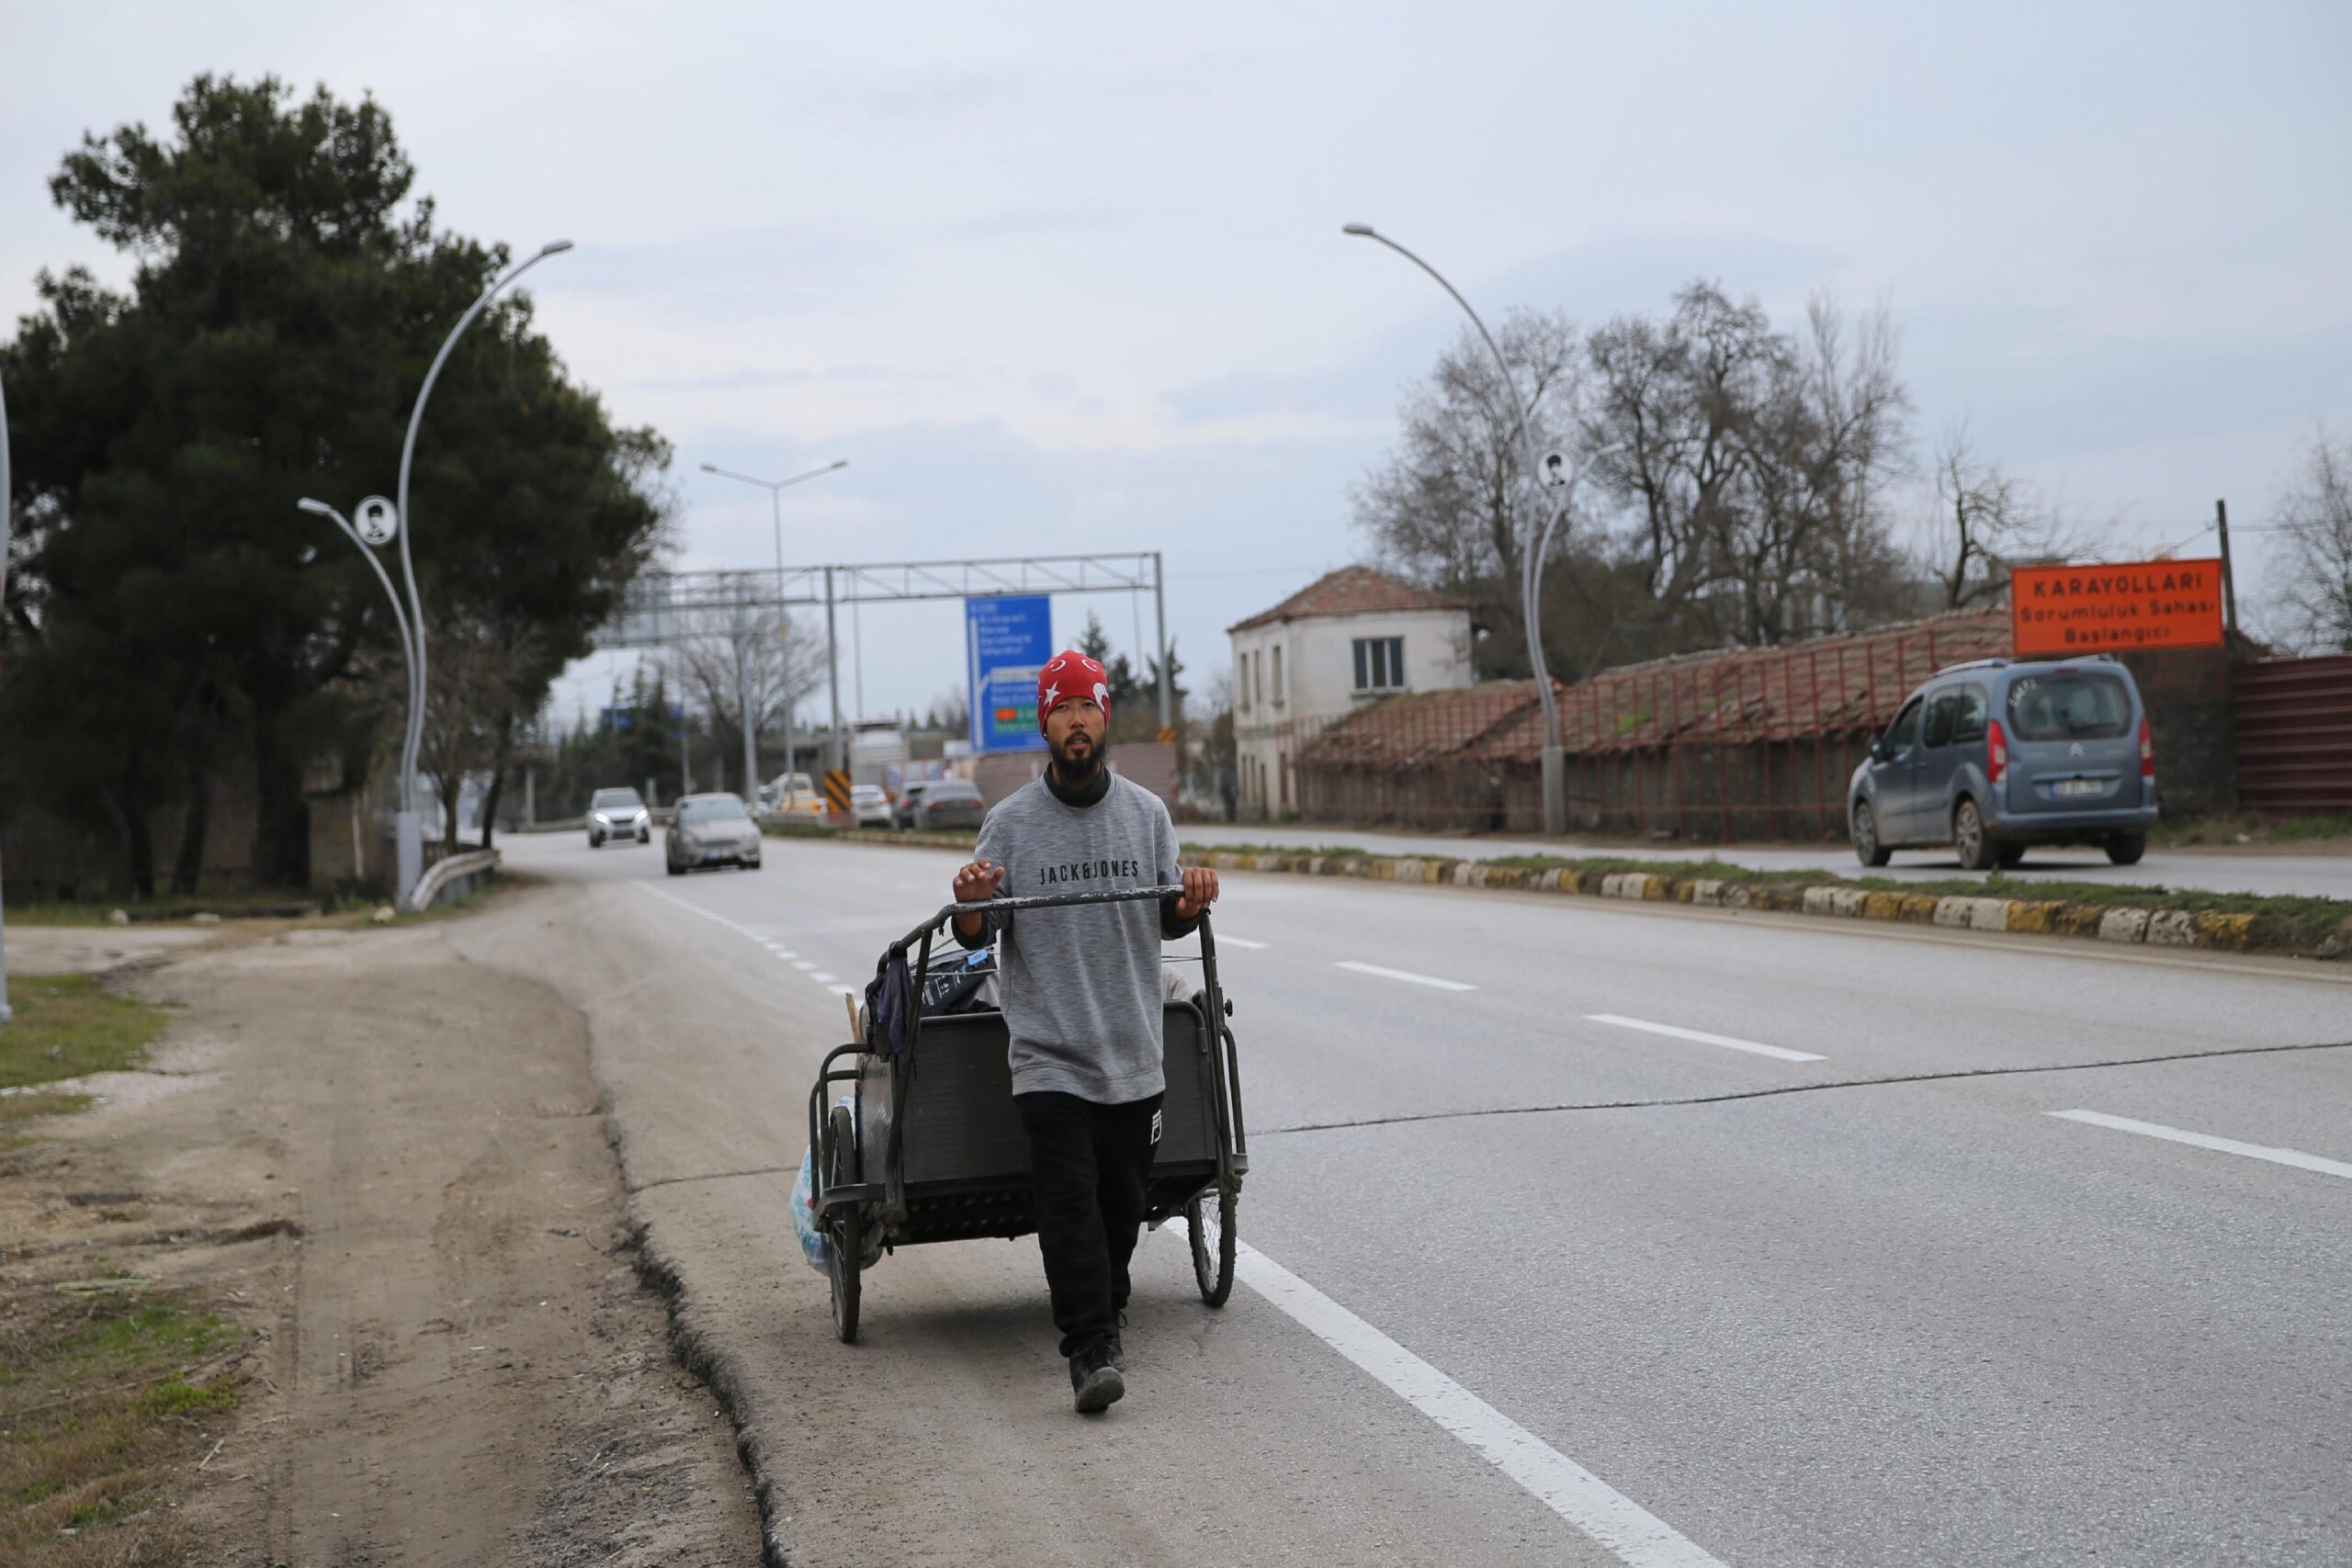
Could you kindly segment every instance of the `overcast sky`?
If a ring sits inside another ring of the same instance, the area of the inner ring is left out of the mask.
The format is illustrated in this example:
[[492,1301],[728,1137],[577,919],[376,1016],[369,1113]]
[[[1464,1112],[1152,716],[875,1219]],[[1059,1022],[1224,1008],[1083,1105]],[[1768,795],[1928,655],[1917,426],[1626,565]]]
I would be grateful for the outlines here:
[[[1815,289],[1893,307],[1923,440],[1964,416],[1984,449],[2116,525],[2119,556],[2182,541],[2228,497],[2233,523],[2260,523],[2314,423],[2352,428],[2352,5],[1557,4],[834,6],[763,4],[52,5],[0,0],[0,307],[24,313],[39,267],[126,268],[50,205],[45,181],[85,131],[166,119],[177,90],[198,71],[282,77],[383,102],[447,225],[524,250],[561,235],[581,247],[532,274],[542,325],[619,422],[653,423],[676,445],[686,566],[759,566],[774,556],[766,494],[699,473],[701,461],[779,477],[846,457],[851,468],[786,493],[786,557],[798,563],[1156,548],[1166,553],[1170,629],[1196,678],[1228,663],[1223,627],[1362,552],[1348,492],[1393,436],[1398,394],[1459,326],[1449,301],[1397,257],[1338,231],[1368,220],[1425,254],[1491,316],[1514,304],[1561,309],[1580,322],[1666,305],[1678,284],[1703,274],[1792,322]],[[919,708],[961,680],[958,608],[871,605],[861,616],[865,709]],[[562,706],[601,703],[620,660],[600,656],[564,684]],[[1135,640],[1129,604],[1094,601],[1116,644]],[[2266,536],[2253,534],[2243,580],[2258,591]],[[1064,641],[1084,622],[1086,601],[1057,604]],[[843,614],[843,704],[857,684]]]

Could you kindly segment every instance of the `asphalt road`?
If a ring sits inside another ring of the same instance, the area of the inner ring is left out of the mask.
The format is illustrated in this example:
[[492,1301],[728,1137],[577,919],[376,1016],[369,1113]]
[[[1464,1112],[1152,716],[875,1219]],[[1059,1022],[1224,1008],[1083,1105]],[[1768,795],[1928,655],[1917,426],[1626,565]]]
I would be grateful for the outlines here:
[[[1715,857],[1730,863],[1767,871],[1827,870],[1844,874],[1924,880],[1970,876],[1950,850],[1897,850],[1887,868],[1864,869],[1844,844],[1586,843],[1573,839],[1470,837],[1255,824],[1187,824],[1180,830],[1187,843],[1251,843],[1283,847],[1358,846],[1383,854],[1487,858],[1524,854],[1604,855],[1681,861]],[[2352,899],[2352,854],[2207,849],[2153,850],[2135,866],[2115,866],[2096,848],[2063,846],[2030,851],[2024,864],[2001,874],[2007,876]]]
[[764,871],[664,878],[658,847],[594,852],[570,836],[508,840],[509,863],[550,884],[454,931],[469,955],[546,978],[587,1015],[638,1219],[680,1286],[685,1337],[734,1395],[783,1551],[793,1563],[967,1562],[1771,1564],[2335,1563],[2352,1552],[2352,976],[2332,968],[1857,923],[1234,874],[1215,923],[1242,1051],[1254,1166],[1240,1213],[1244,1281],[1222,1313],[1198,1303],[1181,1237],[1163,1230],[1139,1250],[1127,1400],[1099,1422],[1071,1416],[1032,1242],[907,1248],[868,1274],[861,1344],[832,1340],[822,1280],[801,1265],[784,1208],[804,1139],[806,1085],[885,941],[944,901],[950,853],[771,839]]

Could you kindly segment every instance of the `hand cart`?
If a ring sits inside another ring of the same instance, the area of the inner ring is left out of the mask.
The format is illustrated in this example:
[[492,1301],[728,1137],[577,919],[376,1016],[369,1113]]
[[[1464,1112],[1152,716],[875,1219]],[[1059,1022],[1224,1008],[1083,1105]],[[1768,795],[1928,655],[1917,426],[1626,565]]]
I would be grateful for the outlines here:
[[[869,1009],[865,1038],[827,1054],[808,1097],[813,1221],[827,1239],[833,1318],[841,1341],[855,1342],[863,1271],[898,1246],[1029,1235],[1035,1227],[1027,1136],[1012,1097],[1007,1020],[1000,1010],[922,1017],[915,1004],[895,1032]],[[1147,1190],[1148,1216],[1153,1225],[1181,1214],[1186,1222],[1196,1283],[1205,1303],[1221,1307],[1231,1292],[1237,1236],[1236,1210],[1247,1163],[1236,1045],[1217,972],[1210,915],[1199,922],[1201,987],[1192,999],[1165,1001],[1162,1133]],[[1081,893],[949,904],[889,947],[882,969],[913,955],[911,998],[920,997],[934,939],[955,917],[1167,899],[1182,889],[1163,886],[1113,893]]]

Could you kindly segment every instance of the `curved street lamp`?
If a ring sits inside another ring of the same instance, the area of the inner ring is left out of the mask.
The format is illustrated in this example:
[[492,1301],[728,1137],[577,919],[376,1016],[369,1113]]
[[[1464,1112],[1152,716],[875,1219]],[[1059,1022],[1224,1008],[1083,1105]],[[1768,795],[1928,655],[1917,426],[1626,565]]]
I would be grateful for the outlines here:
[[539,261],[574,248],[571,240],[553,241],[496,279],[459,319],[433,360],[414,404],[403,445],[396,495],[401,563],[414,626],[409,713],[401,756],[401,807],[396,821],[398,900],[402,909],[409,909],[412,895],[423,873],[421,826],[414,806],[413,785],[421,746],[424,703],[427,679],[426,634],[411,552],[412,525],[408,495],[413,449],[422,416],[438,375],[458,338],[498,294]]
[[[699,465],[702,471],[766,489],[771,494],[775,538],[776,589],[780,611],[786,576],[781,541],[780,491],[784,489],[849,467],[848,459],[840,459],[819,468],[780,480],[765,479],[704,463]],[[739,704],[743,715],[744,773],[747,798],[756,802],[757,791],[755,742],[741,649],[742,632],[739,625],[736,640],[739,683]],[[832,620],[828,615],[828,660],[832,720],[831,746],[838,762],[841,722],[838,685],[838,668]],[[786,716],[786,774],[794,772],[791,751],[792,718]]]
[[[1526,632],[1531,666],[1546,727],[1546,742],[1541,756],[1541,789],[1544,832],[1555,834],[1566,832],[1565,758],[1558,711],[1541,642],[1537,599],[1542,556],[1559,520],[1565,516],[1574,480],[1572,476],[1564,487],[1560,505],[1551,514],[1521,564],[1522,617]],[[1523,462],[1528,484],[1540,485],[1542,455],[1533,448],[1535,431],[1510,369],[1493,336],[1470,303],[1443,276],[1418,254],[1366,224],[1350,223],[1342,226],[1343,234],[1370,239],[1399,254],[1434,279],[1468,316],[1489,352],[1511,401],[1516,423],[1513,434],[1525,445]]]
[[376,553],[349,521],[331,504],[307,497],[297,502],[298,510],[331,519],[358,548],[386,592],[393,612],[394,623],[400,633],[413,707],[418,685],[418,649],[399,592]]

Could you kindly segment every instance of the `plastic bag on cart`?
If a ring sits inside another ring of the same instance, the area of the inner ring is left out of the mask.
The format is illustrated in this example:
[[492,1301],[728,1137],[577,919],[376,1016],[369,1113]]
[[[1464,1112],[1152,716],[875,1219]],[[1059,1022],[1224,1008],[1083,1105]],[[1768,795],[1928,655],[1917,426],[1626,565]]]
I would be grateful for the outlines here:
[[[817,1226],[813,1211],[815,1147],[806,1148],[789,1201],[792,1220],[806,1264],[820,1274],[830,1272],[830,1243],[824,1233]],[[853,1100],[845,1095],[837,1103],[842,1106],[853,1106]]]
[[928,1017],[998,1010],[995,965],[991,950],[983,950],[934,956],[922,988],[922,1014]]

